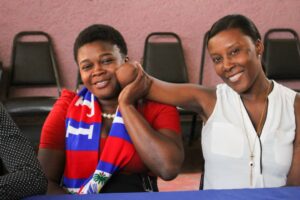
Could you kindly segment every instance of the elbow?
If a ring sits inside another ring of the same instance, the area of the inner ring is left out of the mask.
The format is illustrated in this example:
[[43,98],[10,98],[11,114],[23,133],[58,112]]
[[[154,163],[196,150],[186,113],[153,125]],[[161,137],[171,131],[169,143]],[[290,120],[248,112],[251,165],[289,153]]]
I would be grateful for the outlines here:
[[161,171],[159,175],[160,178],[165,181],[169,181],[174,179],[175,178],[176,178],[180,171],[181,170],[176,169],[178,168],[173,167],[173,168],[162,170]]
[[160,166],[163,166],[159,168],[159,177],[165,181],[169,181],[172,180],[177,177],[178,174],[180,173],[183,162],[183,158],[181,159],[177,159],[176,161],[170,162],[165,162],[165,164]]

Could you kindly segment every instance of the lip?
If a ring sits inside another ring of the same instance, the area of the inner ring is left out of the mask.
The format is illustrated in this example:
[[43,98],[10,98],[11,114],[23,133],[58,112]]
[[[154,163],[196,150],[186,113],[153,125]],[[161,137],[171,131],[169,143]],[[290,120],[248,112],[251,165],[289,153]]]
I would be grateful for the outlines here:
[[240,73],[237,73],[228,77],[228,80],[233,83],[238,81],[241,77],[243,72],[238,72]]
[[94,84],[97,89],[101,89],[106,87],[108,85],[109,81],[108,80],[104,80],[102,81],[98,81],[94,83]]

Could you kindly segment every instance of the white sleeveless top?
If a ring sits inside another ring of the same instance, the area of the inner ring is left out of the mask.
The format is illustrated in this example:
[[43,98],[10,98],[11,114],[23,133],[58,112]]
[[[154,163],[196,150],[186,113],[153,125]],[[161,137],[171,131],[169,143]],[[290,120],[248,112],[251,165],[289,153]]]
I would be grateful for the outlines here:
[[[254,166],[252,172],[252,177],[253,187],[257,188],[262,187],[278,187],[286,184],[287,175],[291,165],[293,150],[293,143],[295,136],[295,131],[296,127],[295,123],[294,104],[296,94],[297,93],[273,81],[274,85],[272,92],[268,96],[269,101],[266,120],[261,135],[260,139],[262,146],[262,154],[261,151],[259,139],[239,95],[226,84],[221,84],[217,86],[217,101],[213,112],[204,126],[202,132],[202,145],[205,162],[204,189],[221,189],[250,188],[250,151],[247,137],[247,133],[254,156]],[[260,172],[260,155],[262,155],[262,175]]]

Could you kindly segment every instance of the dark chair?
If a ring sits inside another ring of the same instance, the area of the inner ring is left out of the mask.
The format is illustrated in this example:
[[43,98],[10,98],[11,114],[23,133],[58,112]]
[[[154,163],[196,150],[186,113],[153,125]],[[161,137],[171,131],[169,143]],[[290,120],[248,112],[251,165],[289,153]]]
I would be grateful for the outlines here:
[[[181,40],[177,34],[170,32],[155,32],[150,34],[149,34],[145,40],[143,62],[143,67],[146,72],[152,76],[158,79],[169,82],[176,83],[189,83],[186,64],[185,62]],[[197,117],[197,113],[179,108],[178,109],[180,115],[188,115],[192,116],[191,128],[190,132],[189,143],[191,144],[195,134],[195,130]]]
[[[16,122],[24,134],[26,134],[34,144],[38,144],[40,132],[44,119],[47,116],[60,93],[61,89],[57,69],[55,57],[50,36],[44,32],[35,31],[33,32],[20,32],[14,37],[13,46],[11,65],[7,82],[6,83],[6,92],[4,105],[8,112]],[[15,96],[10,93],[19,89],[35,89],[49,90],[51,87],[58,91],[48,95],[50,92],[45,92],[47,95],[21,96]]]
[[79,90],[82,88],[83,84],[79,70],[78,71],[76,83],[75,90],[75,92],[81,91]]
[[[298,34],[294,30],[290,29],[271,29],[264,35],[264,47],[265,47],[264,51],[263,60],[265,72],[268,78],[280,81],[299,81],[300,77],[300,46]],[[300,89],[300,88],[292,88],[298,90]]]
[[0,60],[0,83],[2,80],[3,68],[2,63]]

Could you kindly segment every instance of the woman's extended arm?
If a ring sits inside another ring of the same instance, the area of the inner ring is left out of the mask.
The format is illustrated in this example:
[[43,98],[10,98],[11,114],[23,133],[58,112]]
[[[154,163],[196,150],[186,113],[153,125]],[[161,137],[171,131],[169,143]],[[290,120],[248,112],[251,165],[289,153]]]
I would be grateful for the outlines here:
[[147,98],[152,100],[176,106],[199,113],[201,115],[206,115],[213,110],[208,108],[213,108],[215,103],[215,90],[206,88],[202,86],[194,84],[177,84],[161,81],[150,76],[152,82],[148,93]]
[[20,131],[12,120],[6,112],[0,103],[0,156],[4,169],[5,173],[2,173],[0,177],[0,193],[1,199],[18,199],[33,195],[42,194],[46,193],[47,184],[47,180],[45,176],[37,159],[33,149],[30,144],[30,143]]
[[[140,64],[136,62],[132,63],[127,63],[122,66],[117,72],[117,77],[120,82],[122,87],[124,87],[129,83],[131,83],[132,97],[133,98],[138,98],[146,96],[146,98],[155,101],[176,106],[199,113],[201,117],[204,121],[209,117],[213,110],[216,100],[216,96],[215,89],[203,87],[203,86],[195,84],[178,84],[161,81],[155,78],[150,76],[145,72],[143,70]],[[123,81],[126,84],[122,84]],[[131,70],[134,68],[136,70]]]
[[292,164],[288,177],[287,181],[287,185],[295,185],[299,186],[300,184],[300,95],[298,94],[297,94],[295,102],[295,108],[296,126],[296,134],[294,143],[294,147]]

